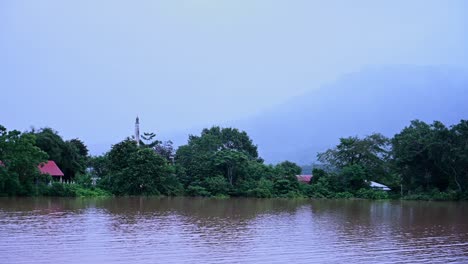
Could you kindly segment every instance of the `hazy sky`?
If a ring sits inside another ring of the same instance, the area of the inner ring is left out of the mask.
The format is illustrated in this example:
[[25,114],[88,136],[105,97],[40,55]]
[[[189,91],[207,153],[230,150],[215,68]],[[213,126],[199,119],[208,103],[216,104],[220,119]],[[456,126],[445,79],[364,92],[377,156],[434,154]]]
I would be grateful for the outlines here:
[[10,129],[49,126],[57,130],[66,138],[79,137],[91,146],[103,143],[115,142],[132,133],[134,119],[137,114],[141,117],[143,131],[155,131],[167,137],[174,131],[182,131],[187,128],[209,125],[248,117],[333,80],[342,74],[355,71],[367,65],[402,64],[433,65],[447,65],[467,68],[468,56],[468,2],[463,0],[361,1],[260,1],[254,0],[132,1],[100,0],[52,1],[46,0],[36,1],[0,0],[0,123]]

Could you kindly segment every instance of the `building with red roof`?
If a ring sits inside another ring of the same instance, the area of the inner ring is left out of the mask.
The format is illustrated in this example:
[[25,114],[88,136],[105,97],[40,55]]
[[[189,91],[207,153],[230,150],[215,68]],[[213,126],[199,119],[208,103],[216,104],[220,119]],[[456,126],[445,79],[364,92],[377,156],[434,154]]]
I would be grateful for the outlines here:
[[63,178],[64,174],[53,160],[49,160],[49,161],[39,164],[38,167],[39,171],[43,174],[48,174],[52,176],[53,177],[60,177],[60,181],[62,181],[62,176]]
[[296,175],[296,179],[297,178],[299,182],[307,184],[309,184],[309,183],[311,180],[313,176],[314,175]]

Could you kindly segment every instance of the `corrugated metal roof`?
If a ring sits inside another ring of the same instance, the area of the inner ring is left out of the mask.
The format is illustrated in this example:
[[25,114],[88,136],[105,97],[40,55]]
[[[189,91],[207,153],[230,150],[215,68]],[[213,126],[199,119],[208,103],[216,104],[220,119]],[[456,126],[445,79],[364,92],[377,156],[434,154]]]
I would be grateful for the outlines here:
[[370,187],[377,189],[380,189],[386,191],[392,190],[389,187],[382,184],[376,182],[370,181]]

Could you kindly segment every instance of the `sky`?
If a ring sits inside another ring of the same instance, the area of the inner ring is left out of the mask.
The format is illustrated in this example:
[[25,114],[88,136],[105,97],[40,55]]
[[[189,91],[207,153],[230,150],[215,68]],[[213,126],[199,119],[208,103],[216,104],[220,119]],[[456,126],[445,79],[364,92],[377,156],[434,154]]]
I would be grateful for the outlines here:
[[10,129],[26,130],[32,127],[52,127],[67,139],[80,138],[95,152],[102,146],[117,142],[133,133],[135,116],[140,115],[141,131],[154,131],[164,139],[170,139],[172,133],[179,133],[195,127],[203,127],[251,117],[334,80],[345,74],[372,65],[406,64],[413,65],[443,65],[468,69],[468,2],[462,0],[316,1],[237,0],[233,1],[211,0],[122,1],[116,0],[37,1],[5,0],[0,2],[0,124]]

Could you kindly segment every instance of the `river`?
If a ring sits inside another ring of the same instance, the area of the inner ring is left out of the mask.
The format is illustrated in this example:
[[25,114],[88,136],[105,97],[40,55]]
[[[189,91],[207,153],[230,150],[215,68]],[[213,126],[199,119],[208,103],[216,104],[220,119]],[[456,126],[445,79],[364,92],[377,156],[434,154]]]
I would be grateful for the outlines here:
[[92,199],[84,198],[0,198],[0,263],[206,263],[418,263],[468,263],[468,202],[425,202],[395,201],[255,199],[243,198],[222,199],[125,197]]

